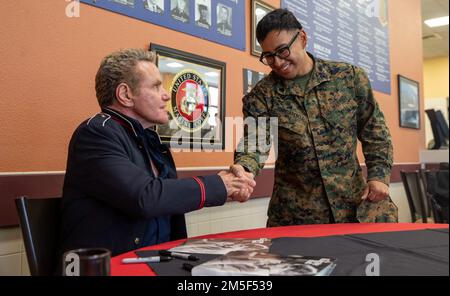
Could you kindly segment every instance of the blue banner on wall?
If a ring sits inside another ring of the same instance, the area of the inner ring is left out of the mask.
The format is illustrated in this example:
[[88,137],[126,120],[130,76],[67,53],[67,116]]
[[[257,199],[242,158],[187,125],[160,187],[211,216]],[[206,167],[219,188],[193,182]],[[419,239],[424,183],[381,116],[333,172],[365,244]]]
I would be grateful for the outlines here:
[[162,26],[221,44],[243,51],[245,51],[245,0],[79,0],[81,2],[154,24]]
[[303,26],[309,38],[307,50],[316,56],[324,59],[342,61],[357,65],[363,68],[369,76],[373,89],[387,94],[391,94],[391,84],[388,19],[388,13],[387,0],[281,0],[281,6],[288,9],[294,13]]

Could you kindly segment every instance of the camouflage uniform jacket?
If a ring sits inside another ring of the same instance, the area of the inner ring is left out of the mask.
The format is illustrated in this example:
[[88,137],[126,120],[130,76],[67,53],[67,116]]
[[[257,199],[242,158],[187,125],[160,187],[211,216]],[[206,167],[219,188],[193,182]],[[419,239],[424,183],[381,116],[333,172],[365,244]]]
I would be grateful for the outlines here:
[[[275,166],[275,177],[274,188],[268,211],[268,226],[275,226],[300,224],[357,222],[357,208],[361,201],[361,196],[366,185],[357,156],[357,138],[361,141],[368,171],[368,180],[377,180],[389,185],[393,151],[390,135],[383,116],[373,95],[368,77],[361,68],[345,63],[330,62],[314,58],[314,69],[304,91],[292,80],[284,80],[272,72],[255,86],[250,93],[243,98],[243,113],[246,118],[278,117],[278,143],[273,143],[278,147],[277,160]],[[256,142],[263,137],[270,142],[269,128],[259,126],[256,131],[246,130],[235,154],[235,162],[242,165],[256,176],[263,167],[269,154],[256,147]],[[365,222],[396,222],[396,207],[389,198],[377,204],[377,208],[384,211],[381,216]],[[245,150],[249,147],[254,147],[256,151]]]

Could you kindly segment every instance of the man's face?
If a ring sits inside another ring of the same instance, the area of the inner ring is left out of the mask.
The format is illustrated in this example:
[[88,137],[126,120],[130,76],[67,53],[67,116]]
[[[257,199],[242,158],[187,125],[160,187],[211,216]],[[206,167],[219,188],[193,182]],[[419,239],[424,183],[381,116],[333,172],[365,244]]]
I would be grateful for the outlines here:
[[[305,60],[306,54],[304,50],[306,46],[306,34],[302,31],[290,48],[290,54],[287,58],[283,59],[275,57],[273,64],[269,65],[276,74],[286,79],[292,79],[299,75],[300,69]],[[261,44],[260,44],[264,52],[274,52],[278,49],[286,45],[288,45],[297,32],[297,30],[285,31],[287,30],[278,31],[274,30],[269,33]]]
[[201,18],[206,20],[208,16],[208,12],[207,8],[201,8],[200,11]]
[[138,86],[138,92],[133,94],[132,98],[134,105],[132,108],[132,117],[138,120],[143,126],[145,128],[149,127],[155,124],[166,124],[169,120],[168,113],[166,109],[167,103],[170,98],[168,94],[162,85],[162,79],[159,70],[154,63],[142,61],[136,65],[136,70],[140,75],[140,82]]
[[222,22],[226,22],[228,18],[228,9],[222,6],[221,6],[219,11],[220,21]]

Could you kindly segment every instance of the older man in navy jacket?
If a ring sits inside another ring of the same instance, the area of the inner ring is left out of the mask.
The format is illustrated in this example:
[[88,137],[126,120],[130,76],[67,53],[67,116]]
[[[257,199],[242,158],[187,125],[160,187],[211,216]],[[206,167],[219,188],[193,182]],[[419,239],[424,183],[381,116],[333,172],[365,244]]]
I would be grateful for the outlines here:
[[166,104],[169,99],[168,93],[162,86],[162,78],[155,64],[156,56],[153,52],[131,49],[127,49],[112,54],[104,58],[96,76],[96,93],[101,112],[81,124],[74,133],[70,142],[66,174],[64,182],[62,210],[61,253],[70,249],[86,247],[104,247],[110,249],[113,255],[150,245],[164,242],[186,236],[184,213],[207,207],[223,205],[229,196],[239,201],[247,200],[255,185],[254,181],[243,177],[239,178],[228,172],[223,171],[216,175],[183,179],[177,179],[175,164],[168,148],[161,144],[158,134],[149,128],[157,124],[164,124],[168,122]]

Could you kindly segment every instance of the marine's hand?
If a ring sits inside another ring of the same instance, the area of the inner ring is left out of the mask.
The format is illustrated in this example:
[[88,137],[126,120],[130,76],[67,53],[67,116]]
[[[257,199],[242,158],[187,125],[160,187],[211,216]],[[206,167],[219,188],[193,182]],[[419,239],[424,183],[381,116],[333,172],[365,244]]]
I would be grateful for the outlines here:
[[248,200],[250,196],[253,192],[253,189],[256,184],[253,179],[249,180],[245,177],[239,177],[235,175],[229,171],[222,171],[217,174],[221,177],[224,183],[227,190],[227,196],[233,200],[241,202]]
[[253,191],[253,189],[256,185],[256,183],[254,180],[254,176],[251,172],[246,172],[242,165],[236,164],[234,164],[230,166],[230,172],[231,172],[236,176],[244,179],[252,189],[251,192],[245,189],[241,190],[241,191],[236,193],[232,196],[233,200],[243,202],[247,201],[250,197]]
[[366,199],[372,202],[378,202],[389,197],[389,187],[385,184],[381,182],[377,181],[369,181],[368,183],[367,181],[367,186],[363,193],[362,198],[364,200]]
[[234,165],[231,165],[229,170],[236,176],[238,177],[242,177],[248,179],[249,182],[253,184],[254,182],[254,176],[252,173],[248,172],[246,172],[242,165],[236,164],[232,164]]

